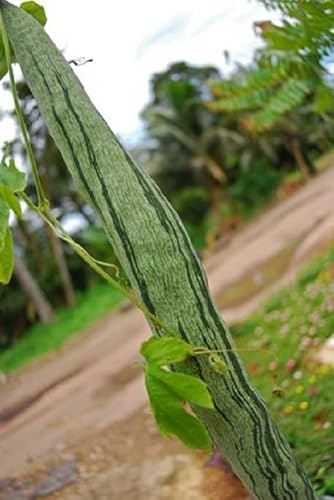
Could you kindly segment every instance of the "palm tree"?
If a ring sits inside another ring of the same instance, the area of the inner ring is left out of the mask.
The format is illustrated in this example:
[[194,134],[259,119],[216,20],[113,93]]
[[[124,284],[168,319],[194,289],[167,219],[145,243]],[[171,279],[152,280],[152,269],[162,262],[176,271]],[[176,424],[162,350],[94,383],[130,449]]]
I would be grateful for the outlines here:
[[176,174],[184,183],[205,183],[208,189],[211,215],[214,223],[209,239],[214,239],[220,232],[222,225],[221,203],[223,198],[227,196],[226,189],[230,175],[230,170],[224,162],[225,152],[235,146],[241,146],[245,140],[238,131],[223,126],[213,113],[207,110],[203,105],[208,94],[206,83],[207,79],[219,74],[217,69],[210,67],[196,68],[183,63],[174,63],[167,71],[155,75],[152,80],[152,86],[153,96],[151,102],[143,112],[143,117],[146,123],[148,135],[151,141],[148,168],[159,175],[163,171]]

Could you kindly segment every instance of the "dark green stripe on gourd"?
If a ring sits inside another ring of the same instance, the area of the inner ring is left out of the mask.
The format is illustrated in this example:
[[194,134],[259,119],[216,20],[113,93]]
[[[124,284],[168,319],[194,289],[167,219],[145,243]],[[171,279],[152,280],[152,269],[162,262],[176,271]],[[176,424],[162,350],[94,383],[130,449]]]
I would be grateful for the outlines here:
[[87,96],[82,86],[67,62],[37,22],[29,15],[4,1],[0,1],[1,8],[8,35],[27,82],[39,106],[51,133],[73,177],[99,216],[122,266],[126,272],[137,295],[151,312],[188,342],[196,346],[206,346],[209,350],[226,349],[221,355],[228,368],[225,374],[219,374],[214,371],[204,356],[180,365],[183,372],[199,376],[208,384],[217,411],[193,408],[205,424],[214,442],[255,497],[262,500],[277,499],[305,500],[316,498],[304,473],[295,460],[290,449],[272,421],[261,398],[249,382],[247,375],[237,354],[231,351],[234,346],[227,329],[220,318],[209,297],[206,278],[188,237],[178,216],[149,176],[137,166],[121,146]]

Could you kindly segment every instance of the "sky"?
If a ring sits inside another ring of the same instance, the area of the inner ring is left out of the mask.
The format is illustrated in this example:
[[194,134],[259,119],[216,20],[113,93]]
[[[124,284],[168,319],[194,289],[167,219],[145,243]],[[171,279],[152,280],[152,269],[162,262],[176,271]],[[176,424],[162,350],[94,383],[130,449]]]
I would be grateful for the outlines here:
[[[164,70],[172,62],[183,60],[197,65],[212,64],[224,70],[224,50],[229,50],[232,60],[245,63],[250,61],[255,46],[259,44],[252,29],[252,23],[256,20],[268,19],[269,15],[257,0],[170,0],[163,2],[124,0],[120,1],[110,0],[40,0],[46,10],[48,21],[45,29],[68,60],[84,57],[94,59],[90,63],[74,68],[92,100],[109,124],[114,132],[127,143],[134,142],[141,128],[140,113],[149,99],[149,81],[153,73]],[[12,131],[10,125],[0,124],[0,135],[3,140],[6,132],[11,135]],[[0,94],[1,107],[8,105],[9,96],[5,96],[2,90]],[[14,0],[17,5],[22,2]]]

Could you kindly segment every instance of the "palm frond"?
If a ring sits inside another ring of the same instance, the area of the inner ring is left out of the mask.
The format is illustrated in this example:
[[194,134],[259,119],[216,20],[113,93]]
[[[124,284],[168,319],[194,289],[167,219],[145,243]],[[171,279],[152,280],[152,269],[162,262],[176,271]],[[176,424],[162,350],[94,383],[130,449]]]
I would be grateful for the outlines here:
[[294,78],[290,78],[283,84],[276,94],[274,94],[268,102],[265,108],[252,115],[252,131],[261,132],[269,129],[286,114],[301,103],[312,88],[310,84],[307,80],[299,80]]
[[238,95],[230,97],[223,98],[213,101],[207,103],[207,107],[213,111],[220,111],[233,112],[256,109],[264,103],[271,95],[271,89],[264,89],[256,90],[247,94],[243,95]]
[[212,92],[215,97],[232,97],[246,95],[253,91],[258,91],[261,89],[267,89],[287,80],[292,74],[301,78],[305,78],[309,76],[310,70],[307,64],[299,57],[294,54],[277,60],[268,58],[262,58],[258,60],[258,68],[249,70],[245,74],[231,79],[221,80],[209,80],[208,84]]

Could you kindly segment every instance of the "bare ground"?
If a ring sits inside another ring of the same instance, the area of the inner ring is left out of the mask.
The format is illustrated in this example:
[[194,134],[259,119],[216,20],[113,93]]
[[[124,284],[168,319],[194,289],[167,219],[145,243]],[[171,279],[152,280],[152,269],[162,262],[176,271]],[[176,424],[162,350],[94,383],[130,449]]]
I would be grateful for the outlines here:
[[[7,378],[0,388],[0,499],[21,500],[40,497],[68,499],[183,499],[246,499],[247,495],[231,475],[219,469],[204,466],[207,456],[186,451],[179,443],[159,437],[147,407],[141,371],[137,364],[139,345],[149,335],[146,323],[140,312],[131,309],[124,312],[110,313],[85,332],[66,343],[60,350],[33,363]],[[270,293],[293,279],[301,264],[321,245],[334,239],[334,215],[332,187],[334,183],[334,168],[322,174],[288,199],[271,209],[237,234],[228,244],[206,260],[205,266],[208,273],[211,291],[217,297],[247,274],[254,274],[254,289],[250,300],[221,312],[228,322],[239,321],[255,310]],[[284,249],[292,245],[293,250],[279,279],[267,286],[256,287],[261,281],[259,270],[264,262],[270,261]]]

